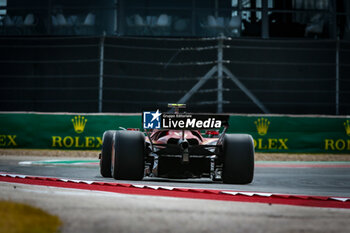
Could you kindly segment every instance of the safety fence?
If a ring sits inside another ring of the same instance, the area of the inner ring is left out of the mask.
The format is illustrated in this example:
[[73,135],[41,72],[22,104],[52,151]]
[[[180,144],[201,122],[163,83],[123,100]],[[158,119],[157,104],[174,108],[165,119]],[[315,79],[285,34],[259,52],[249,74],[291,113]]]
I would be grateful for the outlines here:
[[96,37],[0,38],[0,111],[86,112],[140,112],[144,109],[159,108],[165,112],[168,102],[186,102],[191,112],[268,113],[291,114],[311,114],[346,115],[350,113],[350,42],[329,40],[274,40],[214,38],[190,39],[106,37]]
[[[101,149],[102,139],[103,132],[107,130],[117,130],[123,128],[141,128],[141,114],[76,114],[68,113],[62,114],[18,113],[0,113],[0,148],[60,149],[79,150],[97,150]],[[260,152],[305,153],[345,153],[350,154],[350,118],[340,117],[321,117],[289,116],[267,115],[231,115],[229,122],[230,125],[228,133],[247,133],[253,135],[255,146],[255,151]]]

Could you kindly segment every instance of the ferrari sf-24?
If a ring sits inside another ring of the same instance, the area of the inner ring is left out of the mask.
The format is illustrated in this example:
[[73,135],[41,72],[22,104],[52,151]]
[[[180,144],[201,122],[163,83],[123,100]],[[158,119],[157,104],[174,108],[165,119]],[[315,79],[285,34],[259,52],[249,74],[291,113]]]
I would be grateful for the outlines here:
[[143,131],[136,129],[109,130],[104,132],[102,150],[100,154],[100,172],[103,177],[112,177],[118,180],[141,180],[145,177],[156,177],[180,179],[193,178],[210,178],[214,181],[221,181],[228,184],[247,184],[252,182],[254,174],[254,144],[251,135],[245,134],[230,134],[226,133],[229,127],[229,116],[217,114],[202,114],[180,113],[178,109],[185,108],[184,104],[168,104],[173,110],[167,113],[153,112],[143,112]]

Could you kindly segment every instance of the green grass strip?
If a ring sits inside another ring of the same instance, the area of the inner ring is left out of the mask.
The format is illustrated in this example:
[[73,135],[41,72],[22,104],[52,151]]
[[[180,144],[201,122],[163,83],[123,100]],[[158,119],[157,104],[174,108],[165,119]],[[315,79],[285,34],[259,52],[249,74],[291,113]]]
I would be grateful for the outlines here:
[[84,163],[96,163],[100,161],[98,160],[52,160],[48,161],[33,161],[32,164],[67,164]]

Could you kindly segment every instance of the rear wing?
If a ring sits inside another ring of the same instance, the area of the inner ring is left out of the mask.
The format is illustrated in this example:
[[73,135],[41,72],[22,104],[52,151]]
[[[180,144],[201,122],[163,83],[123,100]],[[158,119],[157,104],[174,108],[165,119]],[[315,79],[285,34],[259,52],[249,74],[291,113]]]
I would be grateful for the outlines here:
[[146,130],[151,129],[161,129],[165,130],[169,129],[184,130],[198,130],[219,129],[223,127],[228,128],[229,124],[229,115],[217,114],[205,114],[183,113],[160,113],[158,109],[156,112],[143,112],[142,117],[143,128]]

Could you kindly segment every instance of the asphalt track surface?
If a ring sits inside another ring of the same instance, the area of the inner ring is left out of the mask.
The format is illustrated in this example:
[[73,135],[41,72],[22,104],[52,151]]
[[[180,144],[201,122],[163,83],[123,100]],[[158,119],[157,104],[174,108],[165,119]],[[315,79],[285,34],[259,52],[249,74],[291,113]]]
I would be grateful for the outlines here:
[[[59,178],[109,182],[128,183],[144,185],[164,186],[190,188],[226,190],[245,191],[264,192],[286,194],[315,195],[318,196],[329,196],[350,197],[350,162],[345,162],[337,164],[324,162],[325,163],[260,163],[256,163],[254,180],[251,184],[245,185],[230,185],[219,182],[213,182],[212,180],[204,178],[200,179],[170,179],[145,177],[142,181],[129,181],[115,180],[111,178],[103,178],[99,172],[99,168],[97,164],[66,164],[24,165],[20,165],[19,162],[26,161],[33,161],[49,159],[53,158],[33,157],[20,157],[0,156],[0,172],[37,176],[54,177]],[[96,162],[96,160],[90,160],[86,159],[86,161]],[[305,164],[310,165],[305,167]]]
[[[350,232],[350,209],[345,209],[310,207],[255,203],[218,201],[167,197],[134,195],[87,190],[23,184],[19,183],[0,182],[0,199],[4,199],[31,204],[60,217],[63,222],[61,233],[81,232],[228,232]],[[37,176],[96,181],[140,184],[147,185],[183,187],[206,189],[215,189],[303,194],[311,195],[350,196],[350,168],[349,163],[311,163],[256,163],[254,183],[247,185],[227,185],[207,179],[176,180],[147,178],[141,181],[117,181],[111,178],[104,178],[100,176],[98,167],[95,161],[89,161],[94,163],[29,165],[20,165],[19,162],[49,159],[68,159],[19,156],[0,156],[0,172]],[[82,158],[70,158],[74,160]]]

